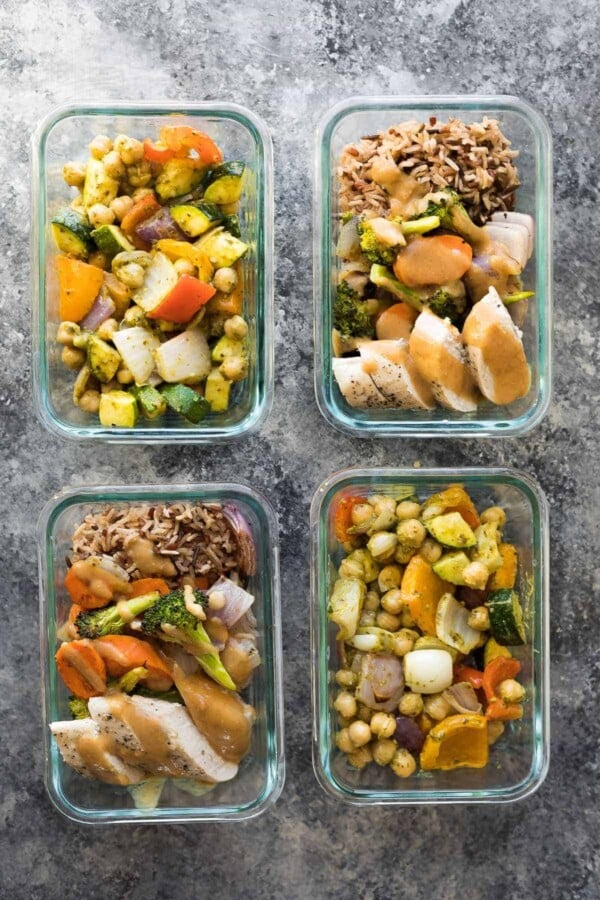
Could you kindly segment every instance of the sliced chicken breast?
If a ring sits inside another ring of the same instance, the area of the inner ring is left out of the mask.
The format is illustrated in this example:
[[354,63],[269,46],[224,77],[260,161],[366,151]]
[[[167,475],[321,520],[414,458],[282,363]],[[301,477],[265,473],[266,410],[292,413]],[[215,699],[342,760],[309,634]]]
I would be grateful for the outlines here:
[[430,384],[433,395],[439,404],[449,409],[465,412],[476,411],[479,393],[469,367],[469,360],[459,332],[449,321],[440,318],[426,308],[422,311],[417,319],[409,340],[410,353],[422,378]]
[[132,785],[140,783],[146,776],[143,770],[127,763],[116,754],[110,741],[106,741],[92,718],[50,723],[50,729],[55,738],[64,762],[80,774],[103,782],[124,785]]
[[386,407],[392,405],[390,400],[379,391],[370,375],[364,370],[362,359],[357,357],[337,358],[332,360],[333,373],[342,394],[349,404],[355,408],[363,408]]
[[506,405],[527,394],[531,381],[531,375],[521,340],[521,334],[495,289],[491,288],[486,296],[474,305],[465,322],[463,329],[463,337],[467,346],[471,367],[480,390],[486,398],[498,405]]
[[506,248],[509,254],[518,264],[522,271],[525,267],[530,255],[529,249],[530,241],[530,237],[528,229],[524,225],[515,222],[509,223],[489,222],[486,226],[486,230],[490,239],[494,242],[502,243]]
[[100,732],[111,739],[119,756],[145,770],[148,774],[195,778],[213,782],[227,781],[236,776],[238,765],[223,760],[213,749],[205,737],[198,731],[186,709],[180,704],[138,696],[130,696],[123,694],[110,694],[90,699],[89,711]]
[[532,256],[535,229],[533,217],[527,214],[511,211],[496,211],[491,217],[490,221],[493,223],[506,223],[510,224],[514,223],[522,225],[527,229],[529,237],[528,246],[528,258]]
[[364,370],[370,375],[377,388],[399,408],[418,409],[431,409],[436,405],[430,385],[420,375],[416,365],[409,353],[408,339],[372,341],[361,345],[360,352]]

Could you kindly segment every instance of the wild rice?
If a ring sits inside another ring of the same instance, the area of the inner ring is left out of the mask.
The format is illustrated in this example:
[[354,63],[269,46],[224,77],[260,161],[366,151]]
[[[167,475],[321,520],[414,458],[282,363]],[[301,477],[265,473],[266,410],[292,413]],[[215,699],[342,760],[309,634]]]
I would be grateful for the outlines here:
[[101,512],[88,514],[73,533],[71,562],[97,555],[109,555],[135,579],[142,576],[124,547],[132,537],[140,536],[151,541],[156,552],[171,559],[179,575],[167,581],[174,587],[179,584],[183,575],[207,576],[210,583],[222,575],[230,575],[241,569],[241,549],[235,530],[219,504],[195,504],[177,503],[168,504],[154,504],[120,508],[108,507]]
[[370,179],[369,170],[374,156],[392,158],[401,169],[432,191],[448,185],[459,192],[467,209],[474,221],[484,223],[494,210],[509,210],[513,208],[515,191],[519,184],[518,173],[513,161],[518,155],[500,129],[497,120],[484,117],[481,122],[468,124],[454,118],[445,123],[432,118],[428,123],[404,122],[378,134],[364,137],[356,144],[346,146],[342,152],[338,169],[341,211],[357,214],[384,215],[389,211],[388,194]]

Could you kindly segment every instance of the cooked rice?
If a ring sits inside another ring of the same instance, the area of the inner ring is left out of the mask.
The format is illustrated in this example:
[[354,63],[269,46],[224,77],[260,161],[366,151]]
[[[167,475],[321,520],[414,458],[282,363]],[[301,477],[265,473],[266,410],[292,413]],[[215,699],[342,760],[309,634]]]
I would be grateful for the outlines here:
[[73,533],[71,562],[92,556],[109,555],[134,578],[143,577],[124,548],[130,539],[140,536],[153,542],[155,552],[171,559],[179,575],[166,581],[173,587],[177,586],[184,575],[207,576],[210,584],[221,575],[231,575],[243,569],[240,544],[232,525],[219,504],[157,504],[122,508],[108,507],[101,512],[88,514]]
[[385,191],[369,178],[369,167],[374,156],[383,156],[393,159],[402,170],[433,191],[449,186],[457,191],[474,221],[484,223],[495,210],[511,210],[514,205],[514,193],[519,184],[517,167],[512,162],[518,155],[500,129],[497,120],[484,117],[482,122],[467,124],[458,119],[450,119],[445,123],[432,118],[426,123],[411,121],[390,127],[387,131],[364,137],[356,144],[350,144],[343,149],[338,170],[341,212],[384,216],[389,210],[389,198]]

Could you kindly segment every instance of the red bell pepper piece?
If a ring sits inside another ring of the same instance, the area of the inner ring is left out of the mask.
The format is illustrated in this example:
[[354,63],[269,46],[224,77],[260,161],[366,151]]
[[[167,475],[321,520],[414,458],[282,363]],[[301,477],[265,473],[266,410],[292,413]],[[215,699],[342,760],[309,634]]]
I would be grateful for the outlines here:
[[496,657],[489,662],[484,671],[482,684],[488,701],[492,701],[497,698],[497,689],[502,681],[515,678],[521,668],[519,661],[513,658],[500,657]]
[[177,157],[187,157],[190,151],[194,151],[203,165],[214,165],[222,162],[222,153],[216,144],[208,135],[193,129],[188,126],[167,126],[162,128],[160,134],[161,142],[173,151]]
[[152,162],[164,163],[175,157],[175,151],[159,141],[155,143],[149,139],[145,139],[143,143],[145,158]]
[[522,718],[523,710],[521,704],[508,704],[498,698],[494,698],[487,706],[485,714],[486,718],[493,720],[498,720],[507,721]]
[[185,323],[191,320],[201,307],[207,303],[215,294],[216,290],[213,286],[194,277],[185,274],[180,277],[175,286],[160,304],[153,310],[147,314],[148,318],[162,319],[176,323]]
[[454,666],[454,683],[467,682],[476,690],[480,689],[483,685],[484,673],[481,671],[474,668],[463,665],[460,663]]

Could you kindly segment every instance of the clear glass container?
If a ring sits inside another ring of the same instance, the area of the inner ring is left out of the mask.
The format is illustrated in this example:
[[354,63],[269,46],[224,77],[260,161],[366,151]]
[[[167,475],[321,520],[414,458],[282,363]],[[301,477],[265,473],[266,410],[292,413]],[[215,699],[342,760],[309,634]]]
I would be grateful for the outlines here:
[[[508,469],[415,469],[363,468],[340,471],[323,482],[313,497],[311,512],[312,586],[311,609],[313,725],[313,765],[318,782],[331,796],[355,804],[495,803],[513,801],[528,796],[542,784],[549,765],[549,752],[548,509],[546,499],[536,482],[527,475]],[[327,603],[342,555],[335,537],[333,518],[338,503],[343,497],[379,493],[395,497],[399,487],[410,485],[418,496],[423,498],[454,483],[462,483],[479,509],[496,503],[506,510],[505,540],[516,545],[519,556],[518,590],[523,607],[528,641],[523,647],[510,648],[522,667],[519,678],[526,690],[523,719],[511,723],[491,750],[489,763],[484,769],[465,768],[452,771],[420,771],[407,779],[399,779],[388,769],[371,764],[360,772],[349,766],[334,744],[338,718],[332,704],[336,693],[337,627],[327,620]]]
[[[216,442],[238,437],[257,429],[264,421],[272,405],[273,385],[273,177],[272,144],[268,127],[258,116],[241,106],[208,102],[192,104],[144,104],[76,105],[59,108],[42,121],[33,136],[32,211],[32,277],[33,377],[35,406],[42,423],[59,436],[77,439],[100,439],[123,442],[184,443]],[[62,177],[62,167],[69,159],[85,160],[89,142],[98,134],[116,135],[119,131],[137,138],[156,135],[175,113],[179,124],[188,124],[208,133],[221,147],[226,159],[241,159],[247,164],[239,213],[243,238],[251,247],[243,259],[244,313],[249,325],[249,371],[247,379],[234,385],[230,407],[225,413],[212,413],[196,426],[172,412],[150,423],[142,418],[134,429],[101,426],[96,415],[83,412],[71,402],[74,376],[60,361],[61,347],[54,341],[59,322],[56,262],[57,252],[50,231],[51,217],[72,201],[71,192]]]
[[[59,811],[69,818],[84,823],[144,822],[237,821],[257,816],[276,801],[282,790],[285,775],[283,733],[280,600],[277,521],[270,503],[261,495],[243,484],[101,486],[65,490],[51,498],[42,511],[38,525],[38,549],[40,584],[42,683],[44,705],[45,782],[50,798]],[[57,643],[57,631],[68,615],[70,600],[63,584],[67,556],[74,527],[91,511],[98,511],[109,505],[124,509],[135,503],[160,502],[229,502],[237,506],[250,525],[257,551],[257,570],[247,586],[255,597],[253,611],[257,619],[258,647],[262,661],[243,697],[257,710],[250,752],[241,762],[238,774],[233,780],[220,784],[201,796],[194,797],[169,782],[165,785],[158,807],[152,811],[136,809],[127,788],[105,784],[85,778],[64,764],[48,726],[50,722],[71,718],[68,709],[69,692],[57,672],[54,660]]]
[[[548,408],[551,390],[552,189],[551,136],[547,123],[537,111],[520,99],[508,96],[454,96],[354,97],[340,103],[327,112],[318,129],[315,154],[314,235],[315,390],[319,407],[327,421],[342,431],[356,435],[388,437],[409,436],[510,436],[523,433],[540,422]],[[339,261],[335,254],[339,225],[339,192],[336,172],[341,151],[345,145],[407,120],[427,121],[432,115],[441,120],[456,117],[468,122],[480,120],[484,115],[498,119],[502,129],[519,153],[517,161],[521,183],[516,195],[516,210],[531,214],[535,222],[534,251],[524,274],[524,289],[535,291],[535,297],[530,302],[523,327],[525,352],[531,368],[531,387],[528,395],[503,408],[486,402],[473,413],[460,413],[439,407],[432,410],[353,409],[343,397],[332,373],[332,295],[338,280]]]

